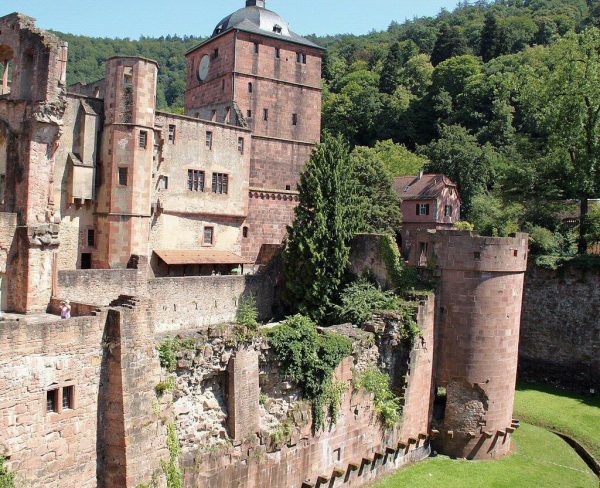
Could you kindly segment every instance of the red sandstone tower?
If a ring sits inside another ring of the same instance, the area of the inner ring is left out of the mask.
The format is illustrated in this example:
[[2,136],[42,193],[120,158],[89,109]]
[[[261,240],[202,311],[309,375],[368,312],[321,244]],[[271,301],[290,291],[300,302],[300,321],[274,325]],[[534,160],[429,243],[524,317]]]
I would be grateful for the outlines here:
[[265,0],[246,0],[246,6],[221,21],[209,40],[188,52],[188,87],[185,99],[185,114],[219,122],[247,124],[252,130],[249,213],[242,229],[242,248],[244,256],[260,263],[269,254],[272,247],[281,243],[286,233],[286,226],[292,222],[297,199],[296,189],[300,175],[315,145],[320,140],[321,118],[321,76],[322,48],[292,32],[286,22],[276,13],[265,9]]
[[153,147],[156,87],[158,65],[155,61],[131,57],[113,57],[106,62],[105,124],[102,145],[102,167],[96,212],[98,237],[97,249],[93,254],[94,268],[125,268],[133,254],[149,255],[149,231],[151,211],[151,184],[153,161]]
[[411,258],[413,264],[430,262],[437,266],[439,277],[437,327],[438,331],[435,378],[437,387],[445,387],[447,392],[445,411],[439,442],[441,452],[451,456],[472,459],[498,458],[508,453],[513,426],[512,418],[517,369],[523,283],[527,262],[528,238],[526,234],[518,234],[513,238],[493,238],[473,236],[468,232],[450,231],[439,231],[418,234]]

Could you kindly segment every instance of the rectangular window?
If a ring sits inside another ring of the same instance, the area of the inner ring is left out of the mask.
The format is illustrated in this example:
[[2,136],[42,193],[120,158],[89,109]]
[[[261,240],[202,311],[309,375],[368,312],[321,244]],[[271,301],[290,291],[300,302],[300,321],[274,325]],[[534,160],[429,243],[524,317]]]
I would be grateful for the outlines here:
[[146,150],[148,138],[148,134],[147,131],[140,131],[139,138],[139,147]]
[[47,411],[48,413],[53,412],[58,412],[58,389],[55,389],[47,391],[46,399],[47,403],[46,402]]
[[212,187],[213,193],[224,194],[228,194],[228,175],[221,173],[213,173],[212,180]]
[[248,84],[248,91],[249,93],[253,93],[253,84],[254,83],[250,82]]
[[133,83],[133,67],[124,67],[123,76],[123,80],[125,85],[132,85]]
[[269,110],[268,109],[264,109],[263,112],[263,119],[264,121],[268,121],[269,114]]
[[281,55],[280,50],[280,48],[276,47],[275,50],[275,57],[276,59],[280,59]]
[[81,256],[81,269],[85,270],[86,269],[92,269],[92,254],[90,253],[82,253]]
[[162,175],[159,178],[159,189],[166,190],[168,189],[168,184],[169,180],[168,176]]
[[292,123],[295,127],[298,123],[298,115],[294,113],[293,115],[292,113]]
[[204,228],[203,237],[203,245],[207,246],[211,246],[213,245],[214,233],[214,227],[206,227]]
[[205,183],[205,172],[198,170],[188,170],[188,191],[202,192],[204,191]]
[[219,49],[217,48],[215,49],[214,50],[213,55],[213,59],[218,59],[219,57]]
[[306,64],[307,62],[307,55],[303,53],[297,53],[297,63]]
[[416,207],[416,213],[418,216],[422,216],[429,215],[430,204],[417,204]]
[[243,229],[243,236],[244,238],[248,238],[249,234],[249,228],[246,226],[244,226]]
[[211,131],[207,131],[206,134],[206,147],[210,150],[212,150],[213,138],[213,134]]
[[244,154],[244,139],[245,138],[242,137],[238,138],[238,151],[241,153],[239,154]]
[[63,387],[62,393],[63,391],[62,404],[62,409],[65,410],[74,409],[75,405],[74,398],[75,398],[74,391],[74,386]]
[[247,118],[252,118],[252,110],[248,109],[250,110],[247,110]]
[[451,217],[453,213],[453,207],[450,205],[446,205],[445,208],[445,216],[447,217]]
[[175,144],[176,132],[176,126],[174,125],[169,125],[169,133],[168,140],[170,144]]
[[254,43],[254,53],[257,54],[259,53],[259,43]]
[[119,167],[118,170],[118,175],[119,185],[122,186],[127,186],[128,184],[128,168],[124,167]]
[[94,247],[95,245],[95,230],[93,229],[88,229],[87,234],[87,243],[88,247]]

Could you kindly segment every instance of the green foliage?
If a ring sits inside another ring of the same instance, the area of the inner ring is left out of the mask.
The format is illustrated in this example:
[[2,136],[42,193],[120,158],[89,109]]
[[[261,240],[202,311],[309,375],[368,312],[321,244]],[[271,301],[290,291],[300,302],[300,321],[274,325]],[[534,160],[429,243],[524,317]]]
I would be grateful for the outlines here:
[[469,216],[476,229],[479,234],[489,236],[499,236],[504,237],[519,231],[524,211],[522,205],[515,203],[505,203],[495,196],[481,193],[475,196],[472,201],[472,207]]
[[167,484],[167,488],[183,488],[184,486],[183,474],[179,465],[179,459],[181,455],[181,448],[177,434],[176,426],[175,422],[172,422],[167,425],[167,445],[169,452],[169,462],[161,461],[161,466],[165,475]]
[[467,221],[460,221],[455,224],[455,226],[457,230],[466,231],[473,231],[475,230],[475,226],[471,223]]
[[426,167],[427,172],[444,174],[457,183],[463,203],[463,212],[468,216],[474,204],[473,200],[477,195],[485,192],[491,183],[494,173],[494,151],[490,146],[479,146],[476,138],[463,127],[454,125],[441,128],[440,139],[421,148],[421,152],[429,158],[431,162]]
[[429,161],[425,158],[410,151],[403,145],[394,143],[391,139],[383,141],[378,141],[373,148],[367,148],[363,147],[355,149],[355,151],[360,150],[364,153],[368,152],[382,163],[388,173],[395,177],[402,176],[410,176],[417,175]]
[[380,80],[379,89],[381,93],[393,94],[397,88],[399,71],[402,65],[401,47],[399,43],[394,43],[390,48],[389,52],[383,67]]
[[417,280],[416,269],[404,265],[401,256],[396,240],[390,235],[385,235],[382,240],[382,246],[381,250],[382,258],[386,266],[387,271],[397,292],[401,293],[413,289],[417,286]]
[[391,427],[397,424],[401,419],[401,399],[394,394],[390,386],[390,376],[375,367],[370,367],[355,377],[354,383],[356,388],[365,390],[374,395],[374,402],[376,411],[380,416],[382,420],[387,427]]
[[587,217],[587,231],[586,238],[589,243],[600,243],[600,205],[595,205],[589,213]]
[[359,325],[363,324],[372,318],[373,313],[377,311],[396,310],[400,308],[400,300],[393,292],[383,291],[364,277],[352,283],[345,288],[341,294],[341,305],[335,307],[340,321]]
[[462,55],[467,53],[467,48],[464,36],[459,27],[449,25],[445,23],[441,25],[439,33],[431,55],[431,63],[435,66],[450,58]]
[[332,333],[319,333],[315,323],[307,317],[301,315],[297,315],[288,319],[285,323],[269,332],[269,342],[278,359],[282,364],[283,373],[302,388],[303,394],[306,399],[313,401],[315,424],[316,428],[321,428],[324,423],[324,405],[323,395],[333,375],[335,369],[343,359],[351,354],[352,343],[348,338]]
[[334,422],[338,419],[341,405],[342,397],[348,390],[348,384],[340,382],[335,382],[330,380],[325,386],[322,397],[322,402],[329,418]]
[[0,455],[0,488],[15,488],[15,474],[8,471],[6,464],[6,459]]
[[360,222],[359,218],[356,214],[356,183],[348,148],[340,138],[325,136],[324,142],[317,147],[301,176],[299,188],[299,204],[295,210],[295,220],[292,226],[288,228],[288,240],[284,255],[284,263],[287,280],[286,301],[292,307],[322,323],[330,319],[339,289],[342,284],[349,263],[350,241]]
[[167,392],[171,392],[175,389],[176,383],[174,378],[170,376],[167,380],[159,382],[155,387],[155,391],[158,396],[162,396],[163,394]]
[[182,339],[177,337],[175,338],[166,338],[159,344],[158,348],[161,367],[171,372],[175,370],[177,363],[177,352],[186,349],[195,349],[196,345],[195,341],[192,339]]
[[481,35],[480,50],[480,54],[484,62],[488,62],[492,59],[506,53],[508,49],[505,33],[498,23],[495,15],[492,12],[486,13],[484,26]]
[[255,331],[258,327],[258,315],[259,317],[255,295],[249,295],[247,296],[243,296],[240,300],[237,313],[237,324]]
[[353,172],[357,183],[361,189],[355,200],[356,209],[353,213],[361,219],[356,232],[387,233],[395,234],[401,225],[402,217],[399,197],[393,187],[393,179],[386,169],[382,161],[373,150],[365,147],[356,147],[351,155]]

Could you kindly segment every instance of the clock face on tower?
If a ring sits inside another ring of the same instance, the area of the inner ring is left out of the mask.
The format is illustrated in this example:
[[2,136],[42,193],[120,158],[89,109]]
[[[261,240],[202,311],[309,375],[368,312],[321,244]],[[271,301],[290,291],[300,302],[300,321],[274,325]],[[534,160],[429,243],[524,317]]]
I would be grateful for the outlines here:
[[199,66],[198,71],[198,78],[200,81],[204,81],[207,77],[209,72],[210,64],[210,59],[209,55],[205,55],[202,59]]

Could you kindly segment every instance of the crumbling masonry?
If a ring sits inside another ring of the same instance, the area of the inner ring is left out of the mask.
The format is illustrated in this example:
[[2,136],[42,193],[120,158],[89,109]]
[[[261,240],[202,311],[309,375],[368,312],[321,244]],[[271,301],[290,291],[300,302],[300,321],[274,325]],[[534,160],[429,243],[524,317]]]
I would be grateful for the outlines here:
[[[161,461],[168,460],[167,435],[174,427],[183,451],[178,459],[187,487],[274,487],[361,486],[387,472],[428,456],[433,446],[441,452],[471,459],[496,458],[508,454],[515,425],[512,418],[523,280],[527,259],[527,235],[492,240],[450,230],[416,235],[409,262],[437,280],[435,293],[413,298],[421,336],[412,344],[400,335],[401,316],[382,314],[363,327],[339,326],[336,331],[353,339],[354,349],[334,373],[348,388],[341,398],[340,416],[323,431],[313,432],[311,408],[300,398],[298,385],[286,381],[265,340],[240,341],[232,327],[241,298],[254,295],[262,319],[271,319],[283,281],[272,259],[293,216],[298,178],[320,133],[320,77],[322,49],[290,31],[284,20],[257,0],[248,0],[246,7],[220,21],[211,38],[188,53],[189,67],[184,117],[155,110],[157,63],[142,58],[118,57],[106,61],[106,78],[87,85],[66,86],[67,45],[52,34],[38,29],[31,18],[16,13],[0,18],[0,63],[3,69],[0,109],[0,303],[4,316],[0,323],[0,454],[22,482],[35,486],[130,488],[155,480],[164,485]],[[352,385],[353,376],[371,365],[389,371],[395,391],[403,397],[403,420],[387,428],[376,414],[372,397]],[[353,270],[371,269],[384,287],[394,281],[382,252],[381,236],[358,236],[353,245]],[[189,340],[177,351],[173,372],[161,369],[156,345],[177,334]],[[60,321],[56,315],[61,299],[71,299],[73,318]]]

